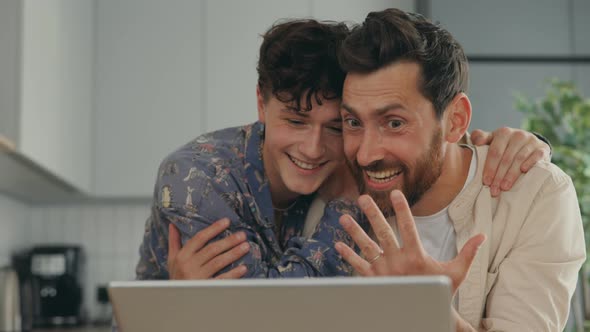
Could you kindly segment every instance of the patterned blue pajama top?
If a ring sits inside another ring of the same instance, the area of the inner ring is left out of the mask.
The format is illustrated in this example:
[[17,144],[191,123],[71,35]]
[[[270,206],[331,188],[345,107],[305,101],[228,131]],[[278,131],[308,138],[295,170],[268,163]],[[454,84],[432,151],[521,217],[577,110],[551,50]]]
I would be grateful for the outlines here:
[[244,278],[264,278],[346,276],[351,275],[352,269],[334,249],[334,243],[339,240],[353,246],[350,238],[339,224],[338,219],[344,213],[359,216],[359,210],[354,204],[339,199],[328,203],[322,219],[309,239],[302,236],[305,218],[314,196],[300,196],[294,204],[285,211],[281,211],[281,227],[277,230],[268,181],[265,175],[262,156],[262,149],[264,138],[264,124],[257,122],[250,125],[226,129],[202,135],[171,154],[162,162],[157,177],[151,214],[147,221],[136,272],[136,279],[168,279],[167,259],[168,253],[168,226],[171,222],[179,229],[183,244],[197,233],[221,218],[228,217],[231,221],[230,227],[214,241],[239,231],[244,231],[251,248],[246,255],[217,274],[223,273],[241,264],[246,264],[248,271]]

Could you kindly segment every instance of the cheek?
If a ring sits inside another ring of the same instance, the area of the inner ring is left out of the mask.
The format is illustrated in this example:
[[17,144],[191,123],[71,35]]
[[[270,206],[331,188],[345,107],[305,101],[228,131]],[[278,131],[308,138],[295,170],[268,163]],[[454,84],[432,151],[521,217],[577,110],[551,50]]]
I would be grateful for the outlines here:
[[343,141],[343,148],[345,157],[350,161],[354,161],[356,158],[356,154],[358,150],[359,146],[359,141],[353,137],[345,137]]
[[287,147],[297,142],[297,135],[291,132],[286,128],[281,127],[277,127],[270,131],[266,131],[265,141],[265,145],[269,145],[273,150],[282,149]]

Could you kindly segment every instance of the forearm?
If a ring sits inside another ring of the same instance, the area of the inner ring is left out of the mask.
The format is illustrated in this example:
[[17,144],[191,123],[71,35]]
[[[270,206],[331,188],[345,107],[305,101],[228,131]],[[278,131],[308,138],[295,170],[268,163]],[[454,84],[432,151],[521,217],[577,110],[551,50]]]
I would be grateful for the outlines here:
[[334,276],[347,276],[351,275],[352,271],[349,265],[344,262],[335,250],[333,243],[320,242],[312,239],[294,238],[289,243],[289,247],[278,260],[273,261],[270,257],[265,259],[259,256],[261,248],[255,243],[250,243],[251,247],[250,253],[231,266],[236,266],[240,264],[244,264],[248,267],[248,271],[244,277],[249,278],[292,278],[311,277]]
[[[334,247],[335,242],[343,242],[352,244],[351,239],[343,229],[338,220],[342,214],[349,214],[356,217],[359,213],[358,209],[350,202],[343,200],[337,200],[327,204],[324,214],[310,238],[296,237],[289,240],[283,253],[277,263],[266,265],[262,264],[258,265],[259,271],[251,271],[257,276],[263,276],[269,278],[294,277],[349,276],[353,273],[351,266],[343,260]],[[260,248],[254,247],[252,252],[260,251]]]

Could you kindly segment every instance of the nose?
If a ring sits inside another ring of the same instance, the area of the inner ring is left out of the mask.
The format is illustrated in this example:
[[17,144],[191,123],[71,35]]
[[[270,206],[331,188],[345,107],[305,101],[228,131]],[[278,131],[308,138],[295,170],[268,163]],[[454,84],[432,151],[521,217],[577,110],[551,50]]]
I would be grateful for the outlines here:
[[383,139],[382,135],[379,130],[371,129],[367,128],[362,135],[360,145],[358,150],[356,154],[357,162],[360,166],[368,166],[380,160],[384,159],[385,155],[383,144]]
[[324,155],[326,151],[325,143],[322,138],[321,128],[314,128],[309,132],[308,132],[299,146],[299,152],[309,161],[319,161]]

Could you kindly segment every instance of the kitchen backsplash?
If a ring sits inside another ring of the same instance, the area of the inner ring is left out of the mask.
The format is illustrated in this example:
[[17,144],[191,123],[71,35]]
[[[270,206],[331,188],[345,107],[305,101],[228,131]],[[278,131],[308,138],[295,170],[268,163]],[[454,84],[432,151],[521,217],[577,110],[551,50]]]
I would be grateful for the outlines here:
[[60,205],[42,206],[30,208],[30,242],[36,245],[41,244],[75,244],[83,246],[86,254],[86,274],[84,297],[85,306],[91,319],[97,319],[102,309],[97,301],[96,292],[97,285],[105,285],[112,280],[134,280],[134,271],[138,258],[138,250],[142,237],[146,219],[149,214],[149,202],[134,203],[94,203],[70,205]]
[[31,212],[27,205],[0,194],[0,267],[10,264],[10,258],[13,250],[26,247],[31,244],[30,231],[30,216]]

